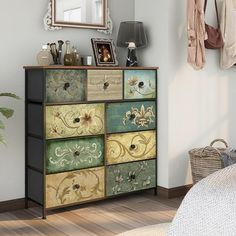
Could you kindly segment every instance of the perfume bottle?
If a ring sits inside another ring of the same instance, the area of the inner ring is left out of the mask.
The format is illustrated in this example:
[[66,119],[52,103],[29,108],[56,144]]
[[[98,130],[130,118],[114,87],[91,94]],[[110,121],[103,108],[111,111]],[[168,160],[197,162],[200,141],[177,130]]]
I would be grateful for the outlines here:
[[48,65],[53,64],[53,58],[50,52],[50,48],[49,50],[48,45],[44,45],[43,44],[42,49],[37,55],[37,60],[39,65],[44,66],[50,66]]
[[77,51],[77,50],[74,46],[73,48],[73,65],[76,66],[80,66],[81,64],[81,58],[78,52]]
[[74,62],[73,58],[73,54],[71,48],[71,44],[69,40],[68,40],[64,43],[66,43],[66,51],[64,57],[64,65],[67,66],[72,66]]

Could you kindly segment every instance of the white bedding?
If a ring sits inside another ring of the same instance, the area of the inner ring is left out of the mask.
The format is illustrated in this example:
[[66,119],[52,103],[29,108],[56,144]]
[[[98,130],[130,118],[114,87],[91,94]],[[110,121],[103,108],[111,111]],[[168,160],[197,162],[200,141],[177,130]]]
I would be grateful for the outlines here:
[[196,184],[189,192],[184,199],[172,223],[168,232],[168,236],[236,236],[236,163],[211,175]]

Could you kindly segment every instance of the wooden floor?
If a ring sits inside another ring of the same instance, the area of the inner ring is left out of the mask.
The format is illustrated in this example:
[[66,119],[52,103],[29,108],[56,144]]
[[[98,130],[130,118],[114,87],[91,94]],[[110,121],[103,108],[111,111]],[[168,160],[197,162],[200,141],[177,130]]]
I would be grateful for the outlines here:
[[20,210],[12,212],[0,214],[0,236],[13,236],[17,235],[28,236],[44,235],[51,236],[96,236],[107,236],[114,235],[132,229],[148,225],[158,224],[164,222],[170,222],[173,218],[179,205],[181,204],[182,198],[180,198],[169,200],[155,196],[151,193],[143,193],[114,199],[102,201],[96,203],[83,205],[79,207],[68,208],[63,210],[57,210],[49,213],[46,220],[41,220],[41,208],[36,207],[25,210]]

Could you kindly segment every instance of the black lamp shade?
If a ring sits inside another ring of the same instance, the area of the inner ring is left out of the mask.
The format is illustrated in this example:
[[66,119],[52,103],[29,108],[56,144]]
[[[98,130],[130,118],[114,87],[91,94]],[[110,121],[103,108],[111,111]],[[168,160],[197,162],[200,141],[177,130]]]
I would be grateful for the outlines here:
[[122,47],[128,47],[129,43],[135,43],[135,46],[138,47],[143,47],[147,45],[147,39],[143,24],[142,22],[134,21],[124,21],[126,22],[121,22],[120,25],[117,41],[117,46]]

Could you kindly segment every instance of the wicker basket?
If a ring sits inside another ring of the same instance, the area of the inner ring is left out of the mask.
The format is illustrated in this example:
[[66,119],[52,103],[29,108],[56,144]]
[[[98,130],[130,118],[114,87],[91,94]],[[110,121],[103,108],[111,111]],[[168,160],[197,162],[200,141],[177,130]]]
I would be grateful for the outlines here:
[[[228,146],[227,142],[222,139],[217,139],[213,141],[212,141],[210,145],[211,146],[207,146],[204,148],[199,148],[193,149],[189,151],[191,167],[192,171],[193,182],[196,183],[202,179],[213,173],[218,170],[224,168],[223,162],[221,160],[221,156],[225,150]],[[212,146],[217,142],[221,142],[227,147],[225,148],[216,148]]]

